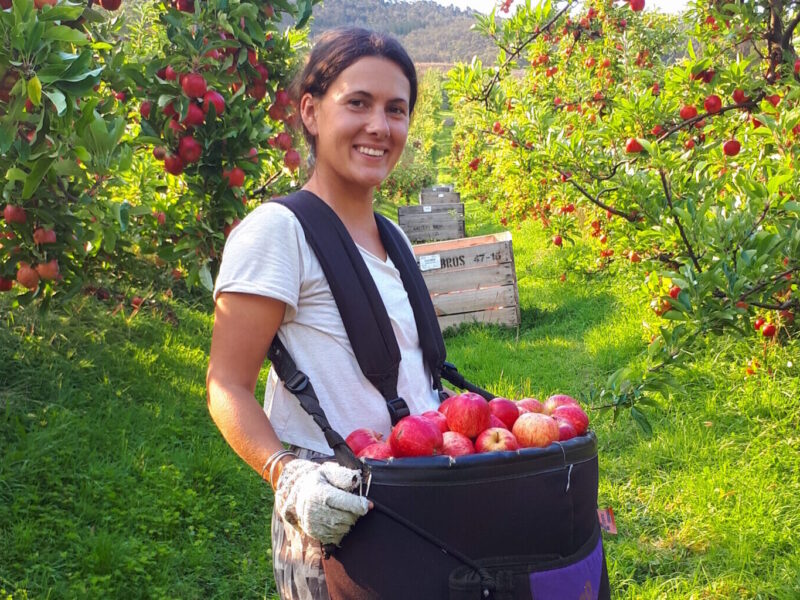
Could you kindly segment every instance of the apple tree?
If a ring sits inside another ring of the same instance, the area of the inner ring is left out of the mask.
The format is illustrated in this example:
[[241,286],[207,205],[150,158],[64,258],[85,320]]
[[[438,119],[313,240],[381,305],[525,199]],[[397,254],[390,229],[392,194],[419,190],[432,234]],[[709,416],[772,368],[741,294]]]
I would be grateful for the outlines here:
[[668,367],[681,364],[708,334],[756,335],[773,344],[794,332],[794,316],[800,307],[796,283],[800,267],[800,180],[794,172],[800,158],[800,66],[795,49],[800,9],[794,1],[695,2],[683,21],[642,10],[645,2],[599,1],[523,4],[507,19],[479,18],[478,27],[499,46],[497,65],[467,64],[452,70],[448,86],[458,114],[451,164],[457,168],[460,189],[494,205],[506,224],[530,218],[541,221],[566,265],[599,274],[629,267],[643,272],[654,310],[662,320],[643,365],[614,372],[596,401],[616,412],[625,407],[643,428],[650,428],[641,406],[654,403],[653,393],[669,394],[676,384]]
[[[4,219],[0,223],[0,291],[14,293],[18,303],[69,296],[100,277],[113,281],[132,259],[147,259],[193,286],[198,281],[209,288],[226,232],[245,214],[247,203],[283,190],[301,163],[285,124],[293,120],[285,88],[314,0],[259,2],[225,0],[206,2],[146,2],[120,11],[120,0],[74,3],[67,0],[1,0],[0,17],[0,169],[6,176],[0,192]],[[293,29],[281,25],[281,16],[297,22]],[[141,17],[129,28],[125,21],[132,16]]]

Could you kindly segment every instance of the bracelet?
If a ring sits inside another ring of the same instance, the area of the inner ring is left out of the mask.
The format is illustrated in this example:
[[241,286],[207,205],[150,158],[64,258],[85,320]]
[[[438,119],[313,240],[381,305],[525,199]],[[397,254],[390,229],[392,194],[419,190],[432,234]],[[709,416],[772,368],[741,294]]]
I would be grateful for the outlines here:
[[277,485],[273,483],[274,477],[274,470],[275,468],[285,456],[293,456],[294,458],[298,458],[297,454],[290,451],[286,451],[276,458],[272,463],[270,467],[269,478],[269,484],[274,490]]
[[[264,479],[264,474],[268,467],[269,467],[282,457],[290,454],[296,456],[293,452],[285,449],[282,449],[275,452],[267,458],[261,470],[260,475],[263,481]],[[271,484],[271,478],[270,481]]]

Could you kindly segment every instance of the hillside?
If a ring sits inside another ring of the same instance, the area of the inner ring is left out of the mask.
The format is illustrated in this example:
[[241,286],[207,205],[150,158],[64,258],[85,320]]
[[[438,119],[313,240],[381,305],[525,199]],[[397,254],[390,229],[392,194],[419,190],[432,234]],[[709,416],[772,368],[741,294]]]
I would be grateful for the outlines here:
[[470,62],[475,55],[485,61],[493,61],[496,51],[486,39],[470,29],[474,21],[471,12],[451,7],[445,7],[428,0],[421,0],[414,2],[389,2],[381,0],[327,0],[314,8],[311,30],[312,40],[325,30],[345,26],[359,26],[392,34],[402,42],[416,63],[441,63]]

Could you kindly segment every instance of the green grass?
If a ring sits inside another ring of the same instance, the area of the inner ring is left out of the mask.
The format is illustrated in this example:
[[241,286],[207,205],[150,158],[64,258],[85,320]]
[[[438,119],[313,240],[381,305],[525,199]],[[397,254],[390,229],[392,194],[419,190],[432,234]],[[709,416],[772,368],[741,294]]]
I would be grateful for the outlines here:
[[[158,300],[176,313],[179,325],[169,325],[161,311],[148,307],[137,315],[111,313],[111,307],[86,298],[63,314],[38,315],[33,309],[9,313],[6,300],[0,299],[0,374],[0,589],[14,596],[37,598],[274,598],[269,545],[270,492],[224,443],[206,411],[204,381],[211,324],[211,303]],[[679,375],[687,393],[673,396],[660,413],[651,413],[654,435],[645,437],[625,414],[615,425],[610,418],[594,419],[600,446],[600,505],[614,507],[619,533],[604,539],[615,598],[800,598],[800,405],[800,381],[797,342],[769,350],[768,361],[775,374],[743,378],[744,360],[761,351],[754,338],[742,341],[710,339],[691,367]],[[448,355],[471,380],[505,396],[544,396],[558,391],[579,395],[617,368],[638,360],[654,322],[633,274],[586,278],[571,274],[561,283],[557,251],[533,223],[513,231],[522,316],[520,329],[465,327],[446,336]],[[467,228],[470,235],[500,230],[487,210],[467,202]]]

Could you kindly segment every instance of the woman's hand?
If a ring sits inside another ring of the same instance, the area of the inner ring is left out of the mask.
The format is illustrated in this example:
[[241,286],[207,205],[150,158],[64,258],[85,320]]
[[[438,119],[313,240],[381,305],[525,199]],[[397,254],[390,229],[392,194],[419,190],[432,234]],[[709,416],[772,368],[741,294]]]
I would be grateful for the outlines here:
[[342,539],[359,518],[368,512],[369,504],[367,498],[351,493],[361,484],[361,472],[346,468],[334,462],[317,463],[302,459],[293,459],[284,466],[275,491],[275,509],[284,520],[322,543],[339,545]]

